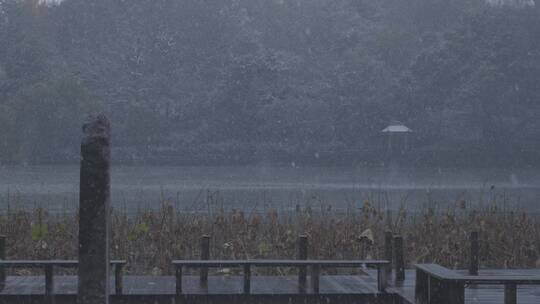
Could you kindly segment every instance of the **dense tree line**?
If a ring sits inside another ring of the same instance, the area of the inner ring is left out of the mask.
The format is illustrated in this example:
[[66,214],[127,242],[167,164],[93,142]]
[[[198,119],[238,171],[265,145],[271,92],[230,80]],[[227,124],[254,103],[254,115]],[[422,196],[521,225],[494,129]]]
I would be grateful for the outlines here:
[[348,163],[353,161],[380,163],[387,148],[381,129],[395,119],[415,130],[410,139],[412,148],[398,158],[416,164],[539,164],[534,158],[540,148],[540,12],[531,1],[413,0],[407,1],[385,0],[73,0],[44,4],[37,0],[0,0],[0,162],[63,162],[76,160],[81,122],[88,113],[104,110],[113,121],[115,156],[119,161],[166,161],[182,163],[279,162]]

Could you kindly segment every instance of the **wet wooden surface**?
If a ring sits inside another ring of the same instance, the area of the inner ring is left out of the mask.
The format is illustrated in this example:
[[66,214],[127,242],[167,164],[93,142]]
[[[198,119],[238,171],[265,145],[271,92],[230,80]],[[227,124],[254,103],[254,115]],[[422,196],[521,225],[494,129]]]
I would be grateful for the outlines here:
[[[334,275],[320,277],[320,294],[378,294],[376,278],[366,275]],[[183,276],[183,294],[243,294],[243,276],[234,276],[209,276],[208,288],[204,288],[200,285],[199,276]],[[130,295],[173,295],[175,291],[175,278],[171,276],[124,276],[124,283],[123,294]],[[298,276],[252,276],[251,294],[298,294]],[[45,280],[43,276],[9,276],[6,281],[6,285],[0,295],[24,295],[43,294],[45,290]],[[75,294],[77,290],[77,276],[54,276],[54,294]],[[310,281],[308,276],[307,293],[311,293]],[[111,281],[111,289],[114,295],[114,287]]]
[[[368,275],[327,275],[321,276],[320,285],[320,294],[341,295],[378,295],[376,276],[376,270],[368,270]],[[208,289],[201,287],[198,276],[185,275],[183,279],[183,287],[184,295],[226,295],[243,294],[243,277],[238,275],[209,276]],[[175,278],[171,276],[125,276],[123,295],[175,295]],[[298,295],[298,276],[252,276],[251,295]],[[43,295],[45,281],[43,276],[8,276],[6,286],[0,295]],[[465,299],[467,304],[490,304],[503,303],[504,295],[504,286],[480,285],[478,286],[470,286],[465,289]],[[398,294],[410,302],[414,303],[415,270],[407,270],[405,282],[397,284],[392,280],[388,292]],[[61,295],[75,295],[77,288],[77,276],[54,276],[55,281],[54,292]],[[540,304],[540,286],[525,286],[518,286],[518,304]],[[540,274],[540,269],[532,269],[530,270],[480,270],[480,275],[509,276],[517,275],[524,276],[536,276]],[[307,294],[311,294],[310,280],[308,275]],[[112,285],[111,289],[114,294],[114,289]]]
[[[465,303],[470,304],[491,304],[504,303],[504,286],[488,285],[478,285],[476,286],[470,286],[465,288]],[[406,270],[406,280],[402,283],[396,283],[392,281],[389,291],[397,293],[403,297],[411,303],[414,303],[414,296],[416,273],[414,270]],[[518,287],[517,302],[520,304],[540,304],[540,286],[536,285],[523,285]],[[540,269],[528,269],[526,270],[480,270],[478,275],[503,276],[536,276],[540,275]],[[467,276],[467,271],[457,271]]]

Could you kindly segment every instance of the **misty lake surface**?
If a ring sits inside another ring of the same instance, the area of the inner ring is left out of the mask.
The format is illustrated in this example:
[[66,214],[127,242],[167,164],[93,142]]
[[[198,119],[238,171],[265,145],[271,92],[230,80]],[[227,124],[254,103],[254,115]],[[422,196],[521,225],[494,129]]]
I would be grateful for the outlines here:
[[[219,210],[241,209],[247,212],[263,212],[271,207],[282,211],[293,210],[297,207],[326,208],[330,207],[335,210],[346,210],[350,208],[360,208],[367,200],[376,207],[394,209],[404,206],[411,210],[428,205],[455,206],[464,202],[468,205],[487,205],[494,201],[504,208],[525,210],[536,213],[540,211],[540,169],[459,169],[437,168],[405,168],[287,167],[185,167],[163,166],[113,166],[112,171],[112,204],[115,208],[129,213],[148,208],[159,209],[163,202],[169,203],[178,210],[188,212],[205,212]],[[40,207],[56,212],[75,211],[78,207],[79,166],[0,166],[0,207],[1,211]]]

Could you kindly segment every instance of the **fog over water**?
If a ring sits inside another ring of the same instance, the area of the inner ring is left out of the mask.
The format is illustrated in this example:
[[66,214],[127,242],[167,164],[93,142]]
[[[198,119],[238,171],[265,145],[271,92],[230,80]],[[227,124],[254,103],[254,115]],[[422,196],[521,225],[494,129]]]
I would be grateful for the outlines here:
[[29,209],[40,206],[54,212],[77,209],[80,153],[81,125],[90,114],[103,113],[111,123],[112,204],[128,212],[161,206],[164,201],[189,212],[239,208],[246,211],[328,205],[335,209],[359,208],[366,201],[383,208],[416,210],[424,206],[466,206],[496,203],[502,208],[518,208],[533,212],[540,210],[540,63],[540,6],[534,0],[331,0],[159,0],[91,0],[0,0],[0,210]]
[[[540,205],[536,202],[540,196],[540,187],[537,182],[540,177],[540,171],[531,169],[512,170],[508,169],[389,168],[367,168],[309,167],[303,168],[281,167],[231,167],[117,166],[112,169],[112,202],[115,208],[131,213],[140,209],[159,208],[162,202],[168,202],[180,211],[205,212],[209,210],[231,210],[235,208],[249,212],[275,208],[282,211],[294,210],[296,206],[318,208],[329,205],[335,210],[360,207],[367,201],[382,209],[396,209],[402,206],[410,210],[433,205],[444,207],[464,202],[475,206],[497,203],[502,207],[522,209],[533,212],[540,212]],[[0,168],[0,206],[1,210],[12,209],[42,207],[55,212],[78,209],[78,166],[5,166]]]

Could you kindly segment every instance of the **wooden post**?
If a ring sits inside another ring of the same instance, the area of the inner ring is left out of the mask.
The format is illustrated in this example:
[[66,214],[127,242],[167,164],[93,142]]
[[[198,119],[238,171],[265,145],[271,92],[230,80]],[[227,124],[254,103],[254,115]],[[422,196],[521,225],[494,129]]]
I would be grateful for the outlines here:
[[[300,235],[298,238],[297,251],[298,249],[297,255],[297,259],[300,260],[306,260],[308,257],[308,239],[306,235]],[[306,268],[305,266],[301,266],[300,268],[299,266],[299,275],[298,279],[299,291],[301,293],[305,293],[306,291],[306,287],[307,273]]]
[[[6,237],[3,235],[1,235],[0,238],[0,260],[5,260],[6,258]],[[0,267],[0,291],[4,289],[6,281],[6,274],[5,269],[4,267]]]
[[384,259],[388,261],[389,261],[389,263],[386,268],[386,272],[388,277],[390,276],[392,271],[393,253],[392,254],[393,248],[392,243],[393,235],[391,231],[386,231],[385,234],[384,255]]
[[108,304],[110,291],[109,261],[110,215],[110,125],[108,119],[103,115],[91,116],[83,127],[84,136],[82,140],[81,147],[79,229],[79,257],[78,280],[78,290],[77,303],[82,304]]
[[443,285],[444,290],[443,291],[444,304],[464,304],[465,302],[465,289],[464,284],[460,282],[450,281],[445,281]]
[[428,275],[426,275],[427,279],[427,284],[424,295],[428,297],[424,299],[422,296],[420,302],[417,293],[417,303],[420,304],[426,303],[427,304],[465,304],[464,298],[465,292],[464,284],[460,282],[452,280],[442,280],[438,278]]
[[392,216],[392,210],[388,209],[386,211],[386,221],[387,229],[392,230],[393,223]]
[[123,265],[121,264],[115,264],[115,294],[118,295],[122,294],[123,288]]
[[249,264],[245,264],[243,268],[244,268],[244,294],[250,294],[251,286],[251,265]]
[[311,279],[311,283],[314,295],[315,294],[319,294],[320,290],[320,265],[316,264],[312,266]]
[[415,294],[415,299],[417,304],[429,304],[429,288],[428,286],[429,282],[429,278],[428,274],[421,270],[417,269],[416,272]]
[[395,262],[394,260],[395,270],[395,280],[398,281],[404,281],[405,279],[404,257],[403,254],[403,238],[400,236],[395,236],[394,239],[394,254]]
[[176,265],[175,273],[176,283],[176,293],[177,295],[182,294],[182,265]]
[[[200,259],[203,260],[209,260],[210,258],[210,236],[206,235],[201,236],[200,245]],[[201,267],[200,272],[200,282],[203,287],[207,287],[208,285],[208,268],[206,267]]]
[[388,286],[387,271],[388,267],[387,266],[379,265],[377,268],[377,281],[378,291],[383,293],[386,292],[387,284]]
[[504,295],[504,304],[517,304],[517,289],[515,284],[514,284],[508,283],[510,284],[505,284]]
[[54,291],[53,270],[53,265],[46,265],[45,268],[45,290],[46,300],[48,304],[52,304],[55,302],[54,295]]
[[469,274],[472,275],[478,275],[479,263],[479,243],[478,232],[474,231],[470,233],[470,255]]

